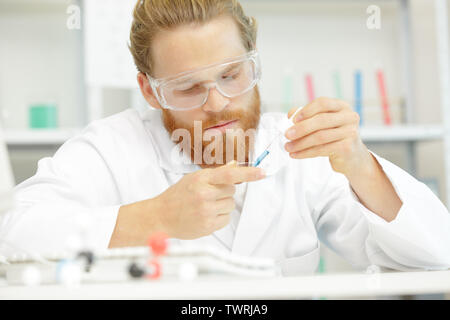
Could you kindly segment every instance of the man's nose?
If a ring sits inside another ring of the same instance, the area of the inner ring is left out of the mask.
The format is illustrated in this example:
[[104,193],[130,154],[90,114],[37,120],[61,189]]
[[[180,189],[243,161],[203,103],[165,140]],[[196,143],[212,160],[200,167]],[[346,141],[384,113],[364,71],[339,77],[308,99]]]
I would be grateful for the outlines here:
[[228,106],[230,100],[221,94],[217,89],[217,88],[214,87],[209,89],[209,95],[207,100],[202,109],[206,112],[221,112],[224,108]]

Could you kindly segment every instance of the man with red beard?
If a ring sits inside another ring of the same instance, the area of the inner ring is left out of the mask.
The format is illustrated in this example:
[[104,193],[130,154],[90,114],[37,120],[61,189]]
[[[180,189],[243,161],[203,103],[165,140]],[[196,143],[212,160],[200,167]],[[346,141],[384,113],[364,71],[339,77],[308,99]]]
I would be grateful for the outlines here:
[[[143,96],[151,107],[143,114],[130,110],[91,124],[83,134],[67,142],[53,158],[40,161],[37,174],[16,188],[18,206],[5,221],[0,236],[19,247],[40,252],[62,249],[69,235],[77,232],[80,218],[89,220],[87,231],[91,247],[98,248],[145,245],[149,236],[156,232],[164,232],[175,241],[211,245],[240,255],[266,257],[276,260],[284,276],[317,270],[320,242],[326,244],[356,267],[366,267],[371,264],[397,269],[441,269],[450,267],[450,214],[427,187],[396,166],[370,152],[362,142],[358,132],[359,119],[348,103],[337,99],[320,98],[303,107],[290,122],[286,120],[298,109],[294,107],[289,114],[271,113],[260,115],[260,102],[257,84],[260,78],[261,69],[256,48],[256,21],[246,16],[236,0],[139,0],[135,8],[130,40],[130,49],[139,72],[137,78]],[[273,161],[270,173],[250,165],[273,139],[283,129],[285,144],[265,162]]]

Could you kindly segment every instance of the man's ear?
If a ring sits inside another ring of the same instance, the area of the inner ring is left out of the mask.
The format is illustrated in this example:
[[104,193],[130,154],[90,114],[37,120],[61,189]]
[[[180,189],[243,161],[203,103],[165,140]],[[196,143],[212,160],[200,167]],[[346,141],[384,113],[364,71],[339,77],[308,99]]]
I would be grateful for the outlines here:
[[152,88],[150,85],[146,75],[144,73],[140,72],[139,72],[137,76],[137,80],[142,94],[146,101],[148,102],[150,106],[157,109],[161,109],[162,108],[153,92]]

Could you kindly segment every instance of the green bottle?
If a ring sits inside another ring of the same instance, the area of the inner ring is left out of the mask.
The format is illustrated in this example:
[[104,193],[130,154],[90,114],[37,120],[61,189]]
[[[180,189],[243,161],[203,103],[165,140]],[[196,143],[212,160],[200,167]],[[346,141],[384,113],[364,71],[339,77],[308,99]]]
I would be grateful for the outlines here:
[[55,104],[35,104],[30,106],[29,111],[29,125],[31,129],[54,129],[58,127],[58,115],[57,108]]

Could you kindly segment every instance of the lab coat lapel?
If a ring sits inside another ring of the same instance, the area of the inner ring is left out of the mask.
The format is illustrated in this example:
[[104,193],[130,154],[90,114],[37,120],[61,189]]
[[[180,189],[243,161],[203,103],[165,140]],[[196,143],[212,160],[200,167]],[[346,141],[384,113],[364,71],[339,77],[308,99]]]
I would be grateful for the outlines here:
[[[270,171],[270,175],[266,178],[256,182],[252,182],[248,184],[247,191],[240,219],[233,244],[232,251],[235,253],[246,256],[250,256],[261,242],[264,235],[268,230],[275,216],[280,212],[283,205],[283,193],[282,189],[284,184],[280,177],[280,170],[287,164],[286,160],[282,160],[283,150],[274,151],[270,156],[273,160],[275,156],[279,160],[271,163],[276,163],[269,168],[264,168],[264,164],[267,164],[267,160],[261,166],[266,172]],[[260,125],[255,143],[255,155],[259,155],[266,149],[269,142],[273,140],[274,136],[289,127],[290,123],[285,118],[276,123],[269,123],[262,121]]]
[[159,160],[159,166],[166,171],[173,174],[186,174],[194,172],[201,169],[198,165],[193,164],[189,157],[187,157],[179,153],[179,148],[170,138],[169,134],[165,128],[161,117],[161,112],[158,110],[147,110],[142,112],[141,117],[145,124],[153,144]]
[[[193,164],[189,159],[182,156],[177,152],[174,152],[175,145],[169,136],[165,128],[161,119],[161,113],[153,110],[147,110],[141,114],[142,120],[146,123],[146,127],[155,146],[156,151],[158,155],[159,163],[160,167],[165,170],[169,174],[182,175],[194,172],[201,169],[198,165]],[[230,245],[233,241],[233,233],[229,224],[226,227],[214,233],[214,235],[221,243],[225,247],[230,250]]]
[[280,200],[276,194],[275,190],[276,184],[276,177],[272,176],[263,180],[248,184],[247,192],[239,223],[236,232],[235,238],[233,243],[232,252],[241,255],[250,256],[261,242],[264,235],[269,228],[273,219],[277,214],[279,208]]

